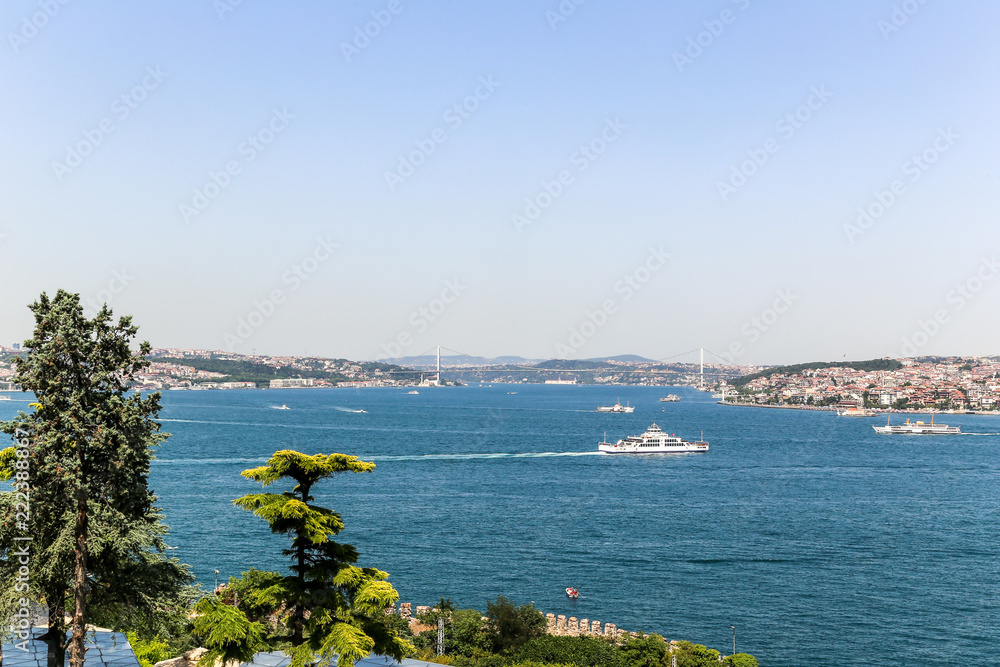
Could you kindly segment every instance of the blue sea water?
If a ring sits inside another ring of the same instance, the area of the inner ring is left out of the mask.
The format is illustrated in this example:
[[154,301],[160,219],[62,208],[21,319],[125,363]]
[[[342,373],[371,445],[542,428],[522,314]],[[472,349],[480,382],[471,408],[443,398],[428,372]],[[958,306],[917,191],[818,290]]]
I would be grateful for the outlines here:
[[[992,664],[1000,632],[1000,417],[948,415],[940,420],[969,432],[959,436],[879,436],[870,427],[880,419],[839,419],[833,413],[719,406],[708,395],[686,388],[496,385],[421,390],[418,396],[393,389],[164,392],[163,426],[172,436],[162,448],[150,474],[179,556],[209,589],[218,568],[221,581],[250,567],[282,569],[284,540],[270,535],[265,522],[233,507],[232,498],[261,489],[238,473],[263,463],[275,449],[356,454],[378,465],[373,474],[339,476],[315,488],[317,502],[340,511],[347,526],[340,538],[361,548],[362,563],[387,570],[403,601],[429,605],[444,595],[463,607],[483,608],[499,593],[552,613],[577,616],[709,645],[729,654],[734,624],[738,650],[755,654],[764,666],[839,665],[850,654],[861,664],[889,666],[925,660],[937,664]],[[670,433],[711,441],[708,454],[621,456],[595,455],[597,441],[641,432],[654,421]],[[621,398],[638,407],[633,414],[600,414],[593,409]],[[681,403],[657,403],[668,391],[682,395]],[[578,586],[582,598],[569,601],[562,590]],[[0,405],[0,418],[13,410]]]

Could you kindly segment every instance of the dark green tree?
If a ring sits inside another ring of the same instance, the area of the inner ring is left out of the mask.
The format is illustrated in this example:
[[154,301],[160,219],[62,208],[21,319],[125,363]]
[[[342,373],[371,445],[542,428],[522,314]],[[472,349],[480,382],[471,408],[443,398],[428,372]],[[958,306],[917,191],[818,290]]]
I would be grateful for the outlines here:
[[645,635],[637,637],[631,637],[622,644],[620,651],[628,667],[665,667],[670,664],[669,650],[668,646],[662,637],[658,635]]
[[503,653],[519,647],[530,639],[544,635],[547,622],[545,618],[532,604],[517,606],[510,600],[504,596],[500,595],[493,601],[488,602],[486,615],[493,651],[497,653]]
[[290,618],[293,648],[290,652],[293,667],[300,667],[313,662],[328,666],[336,653],[339,667],[349,667],[373,651],[400,659],[412,648],[386,620],[385,609],[398,600],[398,594],[387,580],[388,574],[373,568],[355,567],[359,554],[353,545],[339,543],[331,539],[343,530],[344,525],[340,515],[332,510],[314,505],[311,490],[317,482],[343,472],[361,473],[374,471],[375,465],[345,454],[307,455],[287,449],[275,453],[265,466],[243,471],[243,476],[267,486],[286,479],[296,483],[291,490],[280,493],[249,494],[235,500],[234,504],[268,521],[273,533],[291,536],[291,546],[282,552],[292,560],[291,573],[265,591],[268,597],[292,611]]
[[86,625],[93,609],[116,625],[142,619],[151,626],[173,606],[184,606],[184,586],[192,580],[185,567],[165,556],[165,531],[146,480],[154,448],[166,438],[155,419],[160,408],[158,394],[143,396],[129,391],[129,383],[148,363],[144,358],[151,348],[145,341],[135,351],[129,346],[138,331],[128,316],[115,321],[106,306],[92,319],[85,318],[78,295],[61,290],[50,300],[44,292],[34,304],[35,330],[25,345],[29,354],[15,360],[14,382],[35,395],[34,411],[0,425],[26,455],[23,477],[15,476],[15,491],[30,493],[30,518],[20,521],[9,493],[0,498],[0,583],[7,589],[13,572],[14,539],[19,533],[31,535],[31,598],[44,602],[49,608],[49,633],[60,665],[65,633],[64,611],[71,600],[72,625],[71,658],[73,667],[83,667]]
[[758,662],[753,655],[745,653],[738,653],[727,657],[726,657],[723,663],[724,667],[758,667]]
[[602,637],[586,636],[564,636],[544,635],[528,641],[513,653],[513,660],[520,662],[531,662],[551,664],[574,664],[580,667],[630,667],[622,651],[613,641]]

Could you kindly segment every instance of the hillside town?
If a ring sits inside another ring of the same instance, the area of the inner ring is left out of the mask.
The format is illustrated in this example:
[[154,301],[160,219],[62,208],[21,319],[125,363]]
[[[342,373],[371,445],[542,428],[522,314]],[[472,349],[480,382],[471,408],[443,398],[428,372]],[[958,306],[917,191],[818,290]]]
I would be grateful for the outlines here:
[[720,383],[719,389],[724,395],[723,400],[730,403],[827,409],[855,407],[890,411],[924,411],[928,410],[994,412],[1000,409],[1000,356],[900,359],[897,368],[885,370],[868,370],[846,367],[809,368],[794,372],[774,372],[752,376],[743,383],[738,380],[732,384]]

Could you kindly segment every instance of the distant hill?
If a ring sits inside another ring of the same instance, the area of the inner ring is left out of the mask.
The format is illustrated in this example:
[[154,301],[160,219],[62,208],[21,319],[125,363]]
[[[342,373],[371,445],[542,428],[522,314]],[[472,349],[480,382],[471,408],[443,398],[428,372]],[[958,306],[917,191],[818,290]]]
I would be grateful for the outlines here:
[[588,370],[608,368],[617,368],[615,365],[606,361],[553,359],[538,363],[534,367],[539,369],[560,370]]
[[736,386],[742,386],[755,379],[780,374],[792,375],[805,370],[827,368],[848,368],[864,371],[896,370],[902,367],[902,362],[892,359],[873,359],[865,361],[837,362],[814,362],[785,366],[776,366],[748,375],[736,378],[730,383]]
[[593,362],[609,361],[635,363],[656,363],[656,360],[649,359],[638,355],[626,354],[628,355],[620,355],[608,357],[591,358],[586,360]]
[[[541,360],[533,359],[528,359],[518,356],[502,356],[490,358],[479,356],[453,355],[442,355],[441,360],[442,367],[483,366],[516,365],[528,366],[533,365]],[[424,368],[435,367],[437,362],[436,355],[421,355],[419,356],[409,356],[384,360],[389,363],[412,368]]]

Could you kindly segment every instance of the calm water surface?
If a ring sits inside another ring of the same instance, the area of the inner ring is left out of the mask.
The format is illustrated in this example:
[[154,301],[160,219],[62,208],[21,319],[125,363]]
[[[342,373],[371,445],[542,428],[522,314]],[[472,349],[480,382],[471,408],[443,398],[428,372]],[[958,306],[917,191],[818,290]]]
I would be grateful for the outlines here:
[[[353,453],[378,464],[374,474],[341,476],[316,488],[317,501],[341,512],[347,526],[341,538],[360,547],[363,562],[387,570],[403,601],[429,605],[441,596],[478,609],[499,593],[553,613],[584,617],[706,644],[728,653],[735,624],[738,650],[754,653],[764,666],[835,665],[849,651],[867,665],[891,665],[934,659],[942,664],[992,664],[1000,638],[1000,417],[949,415],[941,419],[971,433],[959,436],[878,436],[870,427],[880,420],[838,418],[831,413],[718,406],[709,396],[686,388],[498,386],[422,390],[418,396],[392,389],[164,392],[162,416],[168,439],[150,475],[181,560],[191,564],[205,586],[251,567],[282,569],[281,540],[271,536],[265,522],[231,506],[231,499],[261,488],[239,476],[240,470],[262,464],[275,449]],[[625,456],[594,455],[597,441],[641,432],[652,422],[689,440],[703,434],[712,444],[708,454]],[[639,407],[632,415],[600,414],[592,410],[619,398]],[[683,402],[660,404],[657,397],[678,392]],[[564,597],[566,585],[581,589],[577,602]],[[1,417],[26,404],[0,405]]]

